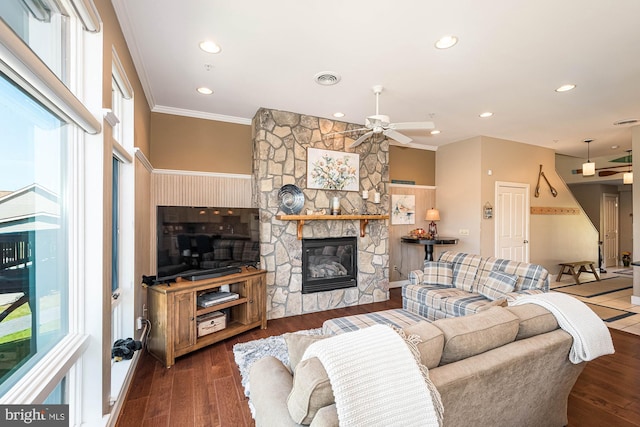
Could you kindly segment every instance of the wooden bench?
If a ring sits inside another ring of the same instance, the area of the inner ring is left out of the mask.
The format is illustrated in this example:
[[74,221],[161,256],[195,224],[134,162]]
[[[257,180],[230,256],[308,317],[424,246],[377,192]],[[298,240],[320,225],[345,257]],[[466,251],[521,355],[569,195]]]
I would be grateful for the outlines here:
[[[596,269],[593,261],[578,261],[574,262],[558,263],[561,267],[560,271],[557,276],[556,281],[560,281],[563,274],[571,274],[574,279],[576,284],[579,285],[580,283],[579,277],[582,272],[592,273],[595,277],[598,282],[600,279]],[[576,267],[578,269],[576,272]]]

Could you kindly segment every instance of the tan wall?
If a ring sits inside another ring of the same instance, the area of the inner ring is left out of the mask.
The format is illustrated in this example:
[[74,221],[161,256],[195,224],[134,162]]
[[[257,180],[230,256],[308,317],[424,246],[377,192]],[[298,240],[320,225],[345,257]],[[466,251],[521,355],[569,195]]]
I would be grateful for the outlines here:
[[[390,195],[415,195],[415,224],[391,224],[392,220],[389,221],[390,225],[389,238],[389,268],[390,282],[396,282],[408,280],[408,273],[413,270],[422,269],[425,256],[425,249],[423,245],[407,244],[401,242],[401,237],[409,234],[410,231],[417,228],[428,229],[428,223],[425,219],[426,210],[434,206],[436,195],[435,187],[390,184]],[[434,250],[434,258],[436,260],[439,255],[437,246]],[[397,266],[399,271],[393,268]]]
[[[437,194],[437,205],[441,210],[440,234],[460,238],[457,249],[492,257],[495,252],[495,219],[483,219],[482,208],[488,200],[495,208],[495,186],[497,181],[530,184],[530,207],[580,207],[564,182],[555,172],[555,155],[553,150],[489,137],[478,137],[444,146],[436,152],[438,167],[436,172]],[[587,259],[598,260],[598,233],[582,210],[579,215],[530,215],[530,261],[545,266],[552,273],[556,272],[558,263],[576,259]],[[539,198],[534,197],[539,171],[541,163],[547,178],[558,193],[554,198],[546,185],[542,180]],[[463,228],[470,230],[469,236],[459,236],[458,231]]]
[[417,185],[426,185],[431,186],[435,185],[435,163],[436,153],[433,151],[391,145],[390,148],[389,172],[391,180],[413,181]]
[[251,126],[224,122],[158,113],[151,113],[151,150],[150,161],[155,168],[163,169],[207,172],[252,174],[252,155]]
[[[480,169],[481,143],[480,137],[470,139],[441,146],[436,153],[436,161],[438,165],[436,172],[436,181],[437,191],[435,207],[439,209],[441,221],[437,224],[440,237],[451,237],[460,239],[458,245],[451,248],[453,250],[481,254],[481,207],[484,203],[481,191]],[[460,229],[470,230],[468,236],[459,234]]]

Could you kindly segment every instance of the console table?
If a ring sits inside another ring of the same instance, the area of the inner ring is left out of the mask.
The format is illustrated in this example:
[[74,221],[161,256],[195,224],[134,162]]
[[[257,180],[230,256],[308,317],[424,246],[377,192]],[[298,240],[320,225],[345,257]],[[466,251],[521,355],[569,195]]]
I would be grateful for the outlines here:
[[447,237],[439,237],[434,239],[430,239],[411,236],[402,236],[400,240],[404,243],[424,245],[425,247],[425,261],[433,261],[433,245],[442,245],[457,244],[459,239]]

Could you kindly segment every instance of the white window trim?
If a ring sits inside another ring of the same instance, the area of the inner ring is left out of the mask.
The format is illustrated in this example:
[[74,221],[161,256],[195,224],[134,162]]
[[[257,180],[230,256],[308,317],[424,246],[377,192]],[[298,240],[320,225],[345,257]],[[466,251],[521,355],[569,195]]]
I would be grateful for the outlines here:
[[68,123],[74,123],[81,127],[84,131],[90,134],[98,134],[101,130],[101,124],[75,95],[49,69],[38,57],[13,31],[4,21],[0,20],[0,70],[32,96],[42,103],[53,112]]
[[[90,338],[86,335],[74,334],[68,334],[33,367],[9,390],[0,399],[0,404],[11,404],[42,403],[73,366],[88,346]],[[57,367],[52,371],[51,366]]]

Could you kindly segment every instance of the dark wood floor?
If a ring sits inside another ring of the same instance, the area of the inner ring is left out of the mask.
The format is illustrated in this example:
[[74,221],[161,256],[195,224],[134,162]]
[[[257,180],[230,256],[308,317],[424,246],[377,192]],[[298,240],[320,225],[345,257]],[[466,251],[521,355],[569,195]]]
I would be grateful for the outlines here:
[[[237,426],[254,426],[242,389],[239,372],[235,363],[232,350],[233,344],[292,331],[320,327],[324,321],[330,318],[401,307],[400,289],[392,289],[390,301],[272,320],[268,324],[268,329],[251,331],[180,358],[172,368],[166,369],[155,359],[147,353],[143,353],[125,403],[116,427]],[[615,330],[611,330],[616,351],[614,355],[602,357],[588,363],[578,380],[569,398],[569,426],[582,427],[613,427],[640,426],[640,336]]]

